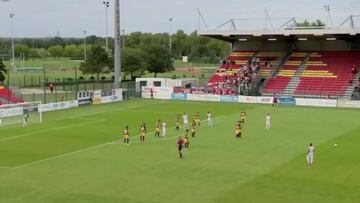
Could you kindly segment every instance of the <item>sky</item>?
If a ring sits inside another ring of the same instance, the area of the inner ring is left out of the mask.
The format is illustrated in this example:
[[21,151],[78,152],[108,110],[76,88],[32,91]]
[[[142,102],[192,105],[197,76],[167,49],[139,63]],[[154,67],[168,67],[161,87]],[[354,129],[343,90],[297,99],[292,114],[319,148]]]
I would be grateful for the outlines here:
[[[338,25],[351,14],[360,16],[360,0],[239,0],[120,0],[121,12],[121,27],[128,33],[137,31],[154,33],[174,31],[180,29],[190,33],[198,28],[198,10],[199,8],[209,28],[215,28],[233,17],[238,28],[265,28],[265,11],[266,9],[274,27],[279,26],[295,15],[299,21],[306,19],[310,20],[321,19],[326,22],[327,16],[323,5],[329,5],[334,24]],[[63,37],[82,37],[85,29],[89,35],[105,36],[106,31],[105,8],[101,0],[0,0],[0,37],[11,37],[11,23],[9,14],[14,12],[14,37],[49,37],[59,35]],[[113,36],[114,9],[113,4],[114,0],[110,0],[110,7],[108,11],[109,21],[109,35]],[[355,22],[360,28],[360,17],[356,17]],[[201,29],[205,29],[205,24],[201,22]],[[170,27],[169,18],[174,18]],[[230,28],[230,25],[226,25],[222,28]]]

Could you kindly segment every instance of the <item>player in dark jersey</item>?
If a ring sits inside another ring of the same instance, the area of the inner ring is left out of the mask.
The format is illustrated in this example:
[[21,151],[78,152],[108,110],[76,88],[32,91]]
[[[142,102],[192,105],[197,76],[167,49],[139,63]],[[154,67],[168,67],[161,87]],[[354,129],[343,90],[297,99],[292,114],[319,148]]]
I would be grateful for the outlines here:
[[277,106],[278,106],[278,99],[275,93],[273,96],[273,100],[272,107]]
[[184,142],[180,136],[177,141],[177,145],[179,153],[180,159],[184,158],[183,157],[182,150]]

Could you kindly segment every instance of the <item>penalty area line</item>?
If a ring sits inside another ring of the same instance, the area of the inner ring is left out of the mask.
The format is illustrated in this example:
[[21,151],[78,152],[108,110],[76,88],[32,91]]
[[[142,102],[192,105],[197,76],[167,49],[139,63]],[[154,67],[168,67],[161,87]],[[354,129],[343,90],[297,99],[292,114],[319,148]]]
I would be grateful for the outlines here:
[[26,167],[31,166],[42,163],[53,160],[65,157],[79,153],[96,149],[100,148],[113,143],[116,141],[113,141],[98,145],[97,145],[90,147],[75,151],[63,154],[62,154],[48,158],[39,160],[32,162],[21,165],[14,167],[9,167],[6,169],[20,169]]

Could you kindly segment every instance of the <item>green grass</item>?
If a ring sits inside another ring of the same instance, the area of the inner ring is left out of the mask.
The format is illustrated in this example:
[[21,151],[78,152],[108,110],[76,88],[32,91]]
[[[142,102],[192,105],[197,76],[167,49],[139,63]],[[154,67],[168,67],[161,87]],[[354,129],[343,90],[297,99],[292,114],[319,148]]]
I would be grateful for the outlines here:
[[181,61],[183,60],[175,60],[174,66],[177,67],[198,67],[202,68],[207,67],[214,67],[214,68],[218,67],[219,64],[214,63],[210,63],[196,62],[190,62],[186,63]]
[[[75,60],[71,60],[65,57],[53,58],[54,57],[49,57],[44,59],[30,59],[25,61],[25,67],[29,68],[34,67],[44,67],[46,71],[46,79],[53,82],[56,81],[63,81],[63,79],[75,78],[75,71],[74,67],[79,67],[81,61]],[[176,71],[172,71],[164,73],[160,73],[156,76],[159,77],[171,78],[174,76],[177,78],[187,77],[190,78],[192,77],[199,78],[201,86],[202,85],[206,84],[210,77],[214,74],[216,70],[217,64],[211,64],[198,62],[190,63],[184,63],[176,59],[174,66],[177,67],[201,67],[201,73],[195,73]],[[10,85],[18,87],[28,87],[41,88],[42,82],[44,78],[44,74],[42,70],[38,71],[26,71],[10,72]],[[84,75],[79,71],[77,76],[82,76],[88,79],[93,75]],[[109,80],[113,74],[101,74],[100,77],[104,76]],[[152,77],[155,75],[152,73],[147,73],[142,77]],[[10,65],[10,61],[4,61],[5,65],[9,67]],[[19,61],[16,61],[17,68],[22,66]],[[127,76],[127,79],[130,79],[130,76]],[[95,75],[92,76],[96,77]]]
[[[355,203],[360,202],[359,184],[360,156],[360,135],[359,110],[346,109],[284,107],[273,108],[269,106],[221,103],[148,100],[135,100],[111,104],[88,107],[44,114],[44,123],[31,125],[26,128],[14,126],[0,128],[0,202],[47,202],[73,202],[170,203],[194,202],[198,203],[257,202],[291,203],[298,202]],[[214,117],[214,127],[209,127],[203,121],[196,138],[190,140],[190,148],[184,152],[184,160],[179,160],[175,140],[182,132],[176,132],[173,127],[176,114],[187,112],[192,115],[199,110],[203,117],[208,110],[212,111]],[[137,129],[141,122],[147,122],[148,131],[152,131],[157,119],[167,120],[169,124],[168,139],[155,139],[152,132],[148,132],[145,143],[138,144]],[[234,126],[241,108],[245,108],[248,114],[242,140],[234,140]],[[316,145],[315,165],[306,166],[305,151],[310,141]],[[121,131],[125,125],[129,125],[131,135],[129,147],[121,143]],[[273,125],[269,132],[264,129],[266,112],[272,113]],[[339,147],[332,147],[335,142]]]

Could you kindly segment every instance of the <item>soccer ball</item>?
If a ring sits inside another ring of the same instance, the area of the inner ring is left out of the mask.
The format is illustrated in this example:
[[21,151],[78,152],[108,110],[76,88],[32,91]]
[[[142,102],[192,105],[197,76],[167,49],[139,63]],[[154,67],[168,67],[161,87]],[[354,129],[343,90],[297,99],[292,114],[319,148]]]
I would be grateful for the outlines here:
[[339,144],[334,144],[334,147],[337,147],[338,145]]

